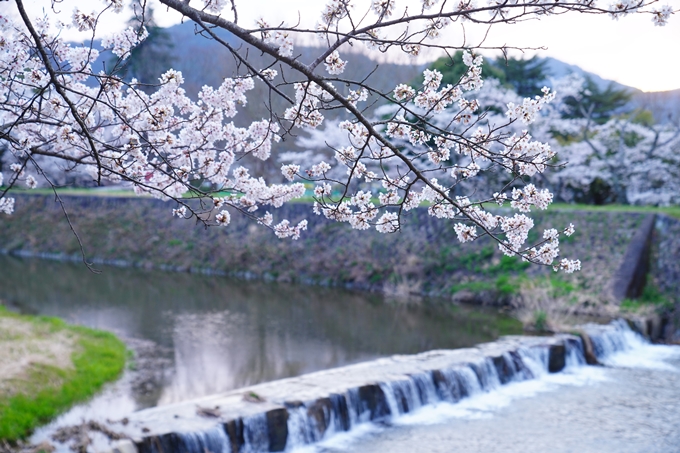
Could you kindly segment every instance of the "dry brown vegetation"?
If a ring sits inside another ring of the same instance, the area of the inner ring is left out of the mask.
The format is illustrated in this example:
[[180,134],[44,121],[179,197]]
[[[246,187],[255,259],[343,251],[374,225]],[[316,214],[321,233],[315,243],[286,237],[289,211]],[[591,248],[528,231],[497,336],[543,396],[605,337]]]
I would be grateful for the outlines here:
[[[0,397],[7,398],[30,390],[31,376],[45,367],[52,367],[64,370],[73,370],[73,363],[71,358],[77,347],[75,333],[68,331],[55,331],[48,325],[14,317],[0,317]],[[45,384],[52,387],[57,387],[62,383],[59,379]]]
[[[611,296],[611,283],[629,243],[645,214],[612,210],[596,211],[578,211],[552,208],[545,212],[532,213],[537,223],[528,240],[536,241],[547,227],[562,228],[573,222],[577,233],[559,246],[563,256],[583,261],[583,271],[572,275],[555,274],[550,268],[535,266],[502,255],[491,241],[482,239],[470,244],[459,244],[449,223],[429,217],[423,208],[406,217],[401,232],[389,235],[351,230],[347,225],[328,222],[312,214],[309,204],[293,204],[272,212],[277,219],[287,218],[294,222],[306,217],[310,228],[299,241],[279,240],[271,232],[238,215],[232,215],[232,224],[225,228],[205,228],[191,220],[179,220],[171,216],[172,204],[150,199],[72,196],[64,198],[75,227],[82,239],[88,258],[125,265],[186,271],[207,271],[247,278],[329,285],[339,285],[381,292],[393,297],[444,296],[455,301],[514,307],[518,317],[531,325],[539,315],[556,325],[573,316],[613,316],[618,311]],[[80,250],[57,203],[47,196],[19,196],[14,216],[0,221],[0,243],[9,253],[48,254],[63,259],[80,259]]]

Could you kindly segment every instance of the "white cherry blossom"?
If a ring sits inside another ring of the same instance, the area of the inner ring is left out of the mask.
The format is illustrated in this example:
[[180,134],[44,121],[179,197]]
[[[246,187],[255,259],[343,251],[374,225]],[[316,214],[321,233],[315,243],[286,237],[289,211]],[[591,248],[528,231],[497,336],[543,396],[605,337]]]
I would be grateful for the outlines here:
[[[672,127],[648,128],[620,118],[595,126],[576,121],[560,121],[559,106],[567,96],[578,96],[582,86],[573,78],[532,98],[520,98],[482,73],[483,57],[474,45],[461,54],[466,70],[460,80],[447,84],[438,70],[423,70],[422,83],[395,79],[387,90],[377,88],[370,77],[353,80],[342,57],[357,43],[389,55],[395,51],[410,56],[418,66],[433,48],[453,54],[455,46],[436,37],[457,20],[472,20],[495,27],[498,22],[520,27],[527,20],[554,13],[603,13],[618,19],[630,14],[650,14],[655,25],[667,25],[675,11],[670,6],[621,0],[599,7],[588,1],[554,2],[537,10],[532,0],[489,0],[483,4],[489,15],[471,12],[478,4],[470,0],[447,2],[428,0],[402,5],[395,0],[373,0],[364,4],[347,0],[323,1],[316,29],[282,23],[276,17],[263,18],[250,26],[237,21],[238,2],[159,0],[163,6],[195,19],[198,35],[226,29],[239,45],[230,47],[238,68],[217,86],[204,86],[189,96],[181,72],[165,67],[157,83],[125,79],[120,71],[135,48],[149,36],[144,24],[105,36],[96,27],[124,8],[124,0],[104,0],[94,13],[49,11],[35,22],[21,14],[0,16],[0,139],[11,174],[5,174],[4,184],[34,187],[50,182],[41,178],[43,167],[72,166],[96,183],[130,183],[136,193],[177,202],[173,216],[197,219],[207,225],[229,226],[233,214],[241,213],[282,238],[298,239],[307,226],[305,219],[294,225],[259,209],[277,208],[306,194],[305,182],[313,188],[313,212],[361,231],[374,227],[383,234],[398,231],[402,215],[426,203],[428,215],[451,222],[461,243],[489,235],[504,253],[569,272],[580,269],[580,261],[560,258],[558,231],[567,236],[574,233],[573,225],[545,229],[543,241],[526,245],[534,221],[526,215],[534,208],[546,210],[554,195],[538,183],[540,174],[557,186],[587,184],[595,177],[621,181],[621,167],[634,168],[627,185],[631,202],[676,203],[680,187],[667,168],[679,140]],[[329,147],[318,155],[272,168],[272,159],[283,145],[279,142],[297,134],[317,134]],[[64,42],[56,25],[62,20],[91,35],[91,42],[101,43],[101,49]],[[241,119],[238,112],[263,102],[252,97],[264,91],[268,93],[266,118]],[[294,46],[310,37],[322,38],[314,56],[294,54]],[[590,139],[563,145],[550,140],[550,132],[559,130],[568,135],[583,134]],[[628,130],[641,139],[637,145],[615,148],[613,139]],[[560,159],[559,150],[576,164],[552,175],[545,172]],[[93,68],[103,48],[118,58],[104,68]],[[517,213],[502,216],[486,206],[507,201]],[[11,215],[15,199],[2,194],[0,212]],[[260,53],[267,59],[253,65],[248,53]],[[327,112],[338,112],[343,118],[326,121]],[[615,156],[626,164],[616,167],[608,156]]]

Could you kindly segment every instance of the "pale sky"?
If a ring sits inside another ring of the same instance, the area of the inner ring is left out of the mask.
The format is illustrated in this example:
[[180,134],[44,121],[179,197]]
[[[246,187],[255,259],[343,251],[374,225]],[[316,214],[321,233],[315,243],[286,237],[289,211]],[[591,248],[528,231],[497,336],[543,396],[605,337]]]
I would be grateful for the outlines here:
[[[646,91],[662,91],[680,88],[680,60],[677,47],[680,42],[680,13],[673,16],[665,27],[655,27],[649,16],[630,15],[615,21],[608,17],[579,14],[571,14],[557,17],[545,17],[539,20],[512,25],[493,26],[486,44],[522,47],[546,47],[538,53],[542,56],[550,56],[617,82]],[[239,15],[239,23],[248,28],[262,15],[272,24],[281,22],[296,23],[299,17],[303,25],[314,26],[326,1],[322,0],[235,0]],[[63,0],[58,8],[69,15],[76,6],[88,12],[103,5],[99,0]],[[180,23],[181,17],[173,11],[169,12],[155,0],[149,0],[155,6],[157,22],[164,27]],[[460,25],[453,25],[441,38],[450,43],[460,43],[463,35]],[[108,21],[104,26],[111,31],[122,28],[127,16],[122,12],[119,16],[110,13]],[[465,35],[470,43],[480,39],[486,29],[467,27]],[[29,6],[36,15],[46,6],[49,11],[50,0],[28,0]],[[13,2],[1,2],[0,13],[16,8]],[[368,5],[368,0],[356,0],[357,11],[363,11]],[[397,8],[419,3],[414,0],[398,0]],[[680,8],[680,0],[665,0],[675,8]],[[68,22],[69,18],[64,16],[63,21]],[[528,51],[529,56],[536,51]]]

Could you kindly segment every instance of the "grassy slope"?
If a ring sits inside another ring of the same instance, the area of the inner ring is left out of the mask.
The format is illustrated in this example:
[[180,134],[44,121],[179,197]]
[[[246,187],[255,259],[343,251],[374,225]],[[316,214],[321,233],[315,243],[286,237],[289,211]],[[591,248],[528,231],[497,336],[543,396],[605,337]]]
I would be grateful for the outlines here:
[[[63,197],[71,218],[82,239],[88,256],[106,260],[121,260],[144,267],[173,266],[180,269],[213,269],[233,274],[248,272],[256,276],[285,281],[301,281],[368,286],[378,290],[446,295],[465,290],[472,293],[497,292],[505,296],[516,288],[516,277],[550,276],[552,271],[503,258],[497,247],[487,240],[461,245],[449,225],[430,217],[423,211],[405,216],[404,232],[393,235],[381,235],[373,231],[359,234],[343,225],[325,223],[302,206],[294,205],[274,213],[277,221],[290,215],[293,222],[306,218],[310,221],[309,230],[297,241],[276,239],[271,233],[236,215],[232,216],[232,224],[226,229],[210,228],[206,230],[191,221],[172,220],[170,211],[174,204],[156,203],[148,199],[103,197],[91,197],[85,204],[79,197]],[[534,213],[536,225],[529,238],[533,243],[547,227],[563,228],[573,221],[578,232],[562,244],[561,249],[565,256],[583,260],[583,272],[566,280],[571,284],[597,294],[609,280],[623,255],[631,235],[642,218],[641,214],[613,211],[608,207],[573,211],[571,207],[559,206]],[[15,215],[0,217],[0,247],[13,251],[56,253],[78,258],[80,248],[52,197],[37,196],[18,199]]]
[[[619,212],[642,213],[650,213],[665,214],[676,218],[680,218],[680,206],[668,206],[664,207],[648,206],[624,205],[615,204],[609,205],[593,205],[579,204],[553,203],[549,209],[551,211],[575,211],[598,212]],[[122,189],[107,190],[83,188],[63,188],[58,190],[61,195],[117,197],[132,198],[137,197],[132,190]],[[30,190],[21,188],[15,188],[13,192],[25,194],[48,195],[53,195],[54,192],[48,188],[42,188]],[[310,203],[314,201],[312,197],[307,195],[300,199],[293,200],[293,202]],[[307,194],[311,194],[311,189],[308,188]],[[373,201],[377,204],[377,198]]]
[[549,210],[574,211],[610,212],[627,212],[648,214],[646,213],[665,214],[676,218],[680,218],[680,206],[657,207],[653,206],[614,205],[605,205],[601,206],[578,204],[554,203]]
[[[229,229],[203,228],[190,221],[171,220],[172,203],[155,203],[149,199],[117,198],[118,193],[88,189],[62,190],[63,195],[95,195],[84,205],[76,197],[64,197],[75,227],[81,236],[88,255],[106,260],[120,260],[143,267],[171,266],[180,269],[212,269],[236,275],[246,275],[284,281],[301,281],[313,283],[349,285],[383,291],[389,294],[419,293],[466,298],[470,293],[489,304],[500,297],[513,298],[526,287],[533,292],[538,288],[549,298],[561,297],[569,306],[586,308],[593,304],[607,303],[609,291],[608,286],[624,255],[631,237],[646,213],[657,213],[680,218],[680,207],[663,208],[613,205],[601,206],[554,204],[547,210],[532,213],[537,225],[528,238],[531,243],[537,241],[545,227],[563,228],[574,222],[577,234],[564,240],[560,248],[565,257],[582,259],[583,271],[572,275],[555,274],[550,269],[527,265],[514,258],[503,257],[494,244],[484,239],[471,244],[459,244],[450,226],[429,217],[423,212],[405,215],[404,231],[394,235],[380,235],[374,232],[356,233],[344,225],[323,223],[303,206],[308,199],[274,212],[277,221],[284,216],[294,222],[306,217],[311,223],[299,241],[283,241],[239,216],[234,215]],[[8,250],[62,254],[79,259],[79,248],[52,197],[25,197],[17,202],[15,215],[0,218],[0,245]]]
[[16,441],[29,435],[35,427],[48,422],[56,416],[76,403],[91,398],[105,383],[118,378],[124,367],[126,356],[126,346],[111,333],[93,330],[84,327],[68,325],[58,318],[21,316],[7,311],[0,305],[0,317],[10,317],[23,321],[34,323],[49,333],[68,331],[76,335],[78,348],[72,355],[73,368],[67,370],[46,366],[33,366],[27,377],[20,385],[20,391],[14,394],[0,397],[0,440]]

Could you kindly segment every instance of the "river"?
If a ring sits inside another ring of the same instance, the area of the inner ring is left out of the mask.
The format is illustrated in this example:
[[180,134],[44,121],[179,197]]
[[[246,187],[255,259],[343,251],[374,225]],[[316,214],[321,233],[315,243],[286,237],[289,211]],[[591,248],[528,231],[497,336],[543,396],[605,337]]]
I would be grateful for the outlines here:
[[496,339],[502,335],[522,332],[519,323],[495,310],[455,305],[439,300],[386,300],[383,296],[330,288],[235,280],[221,277],[102,266],[100,274],[91,273],[83,264],[0,256],[0,297],[10,308],[24,313],[57,316],[68,322],[112,331],[127,341],[138,353],[135,366],[143,368],[131,385],[135,409],[168,404],[255,384],[395,354],[411,354],[434,349],[460,348]]
[[[411,354],[429,350],[467,347],[520,331],[518,323],[497,311],[456,305],[440,300],[389,300],[381,296],[338,289],[240,281],[219,277],[106,267],[101,274],[91,273],[83,265],[0,256],[0,296],[11,309],[26,313],[59,316],[67,321],[116,332],[137,352],[133,369],[89,404],[75,408],[32,436],[35,443],[50,439],[55,429],[91,418],[116,419],[143,408],[166,405],[259,383],[396,354]],[[318,444],[287,449],[296,453],[432,452],[567,453],[674,453],[680,451],[680,347],[650,345],[628,330],[619,334],[622,350],[602,353],[604,367],[573,364],[560,373],[537,375],[537,379],[519,380],[478,393],[454,405],[443,401],[376,423],[363,423],[348,432],[330,435]]]
[[455,405],[441,404],[424,408],[387,424],[366,426],[364,432],[329,439],[326,443],[296,453],[370,453],[383,451],[393,453],[447,453],[451,452],[486,453],[680,453],[680,347],[647,345],[635,342],[629,349],[610,356],[603,367],[584,366],[576,367],[532,381],[516,382]]

